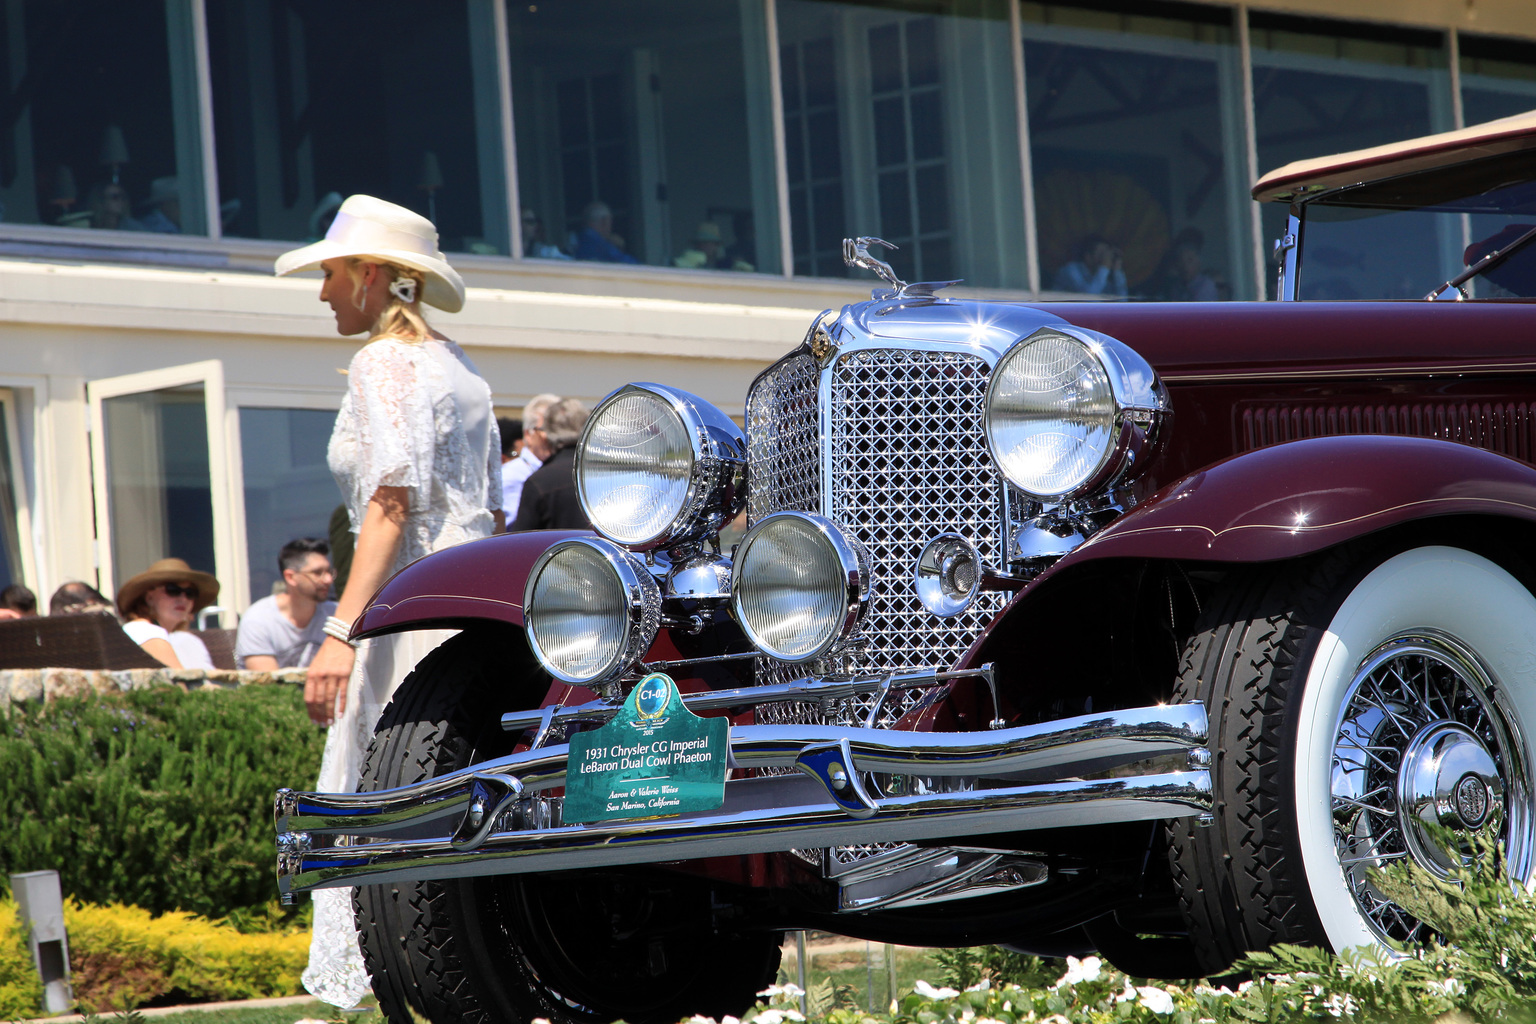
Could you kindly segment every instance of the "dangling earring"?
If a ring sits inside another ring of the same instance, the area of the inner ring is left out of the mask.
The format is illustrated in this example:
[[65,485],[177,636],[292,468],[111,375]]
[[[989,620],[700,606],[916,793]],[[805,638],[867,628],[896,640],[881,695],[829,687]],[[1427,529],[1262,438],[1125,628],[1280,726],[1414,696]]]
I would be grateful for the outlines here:
[[368,287],[365,281],[359,280],[354,288],[354,293],[352,299],[354,306],[361,312],[365,312],[368,298]]

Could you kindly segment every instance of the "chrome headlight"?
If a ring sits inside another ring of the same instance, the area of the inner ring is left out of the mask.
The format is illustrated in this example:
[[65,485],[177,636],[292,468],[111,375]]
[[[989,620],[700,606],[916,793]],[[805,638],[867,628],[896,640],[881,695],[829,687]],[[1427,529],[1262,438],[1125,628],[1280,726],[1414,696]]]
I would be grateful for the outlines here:
[[1127,479],[1131,469],[1149,453],[1168,405],[1165,389],[1150,366],[1138,353],[1118,341],[1085,331],[1083,337],[1060,328],[1043,328],[1014,345],[999,361],[991,376],[986,403],[986,435],[990,450],[1006,478],[1031,497],[1048,502],[1080,497]]
[[586,536],[557,543],[544,552],[533,565],[524,588],[524,620],[529,643],[538,660],[551,675],[566,682],[581,684],[613,677],[633,666],[653,643],[660,623],[661,596],[655,580],[629,553],[607,541]]
[[724,413],[689,393],[659,384],[628,384],[609,395],[594,409],[580,440],[574,464],[579,502],[597,532],[630,549],[644,550],[704,537],[735,517],[744,503],[745,441],[741,431]]
[[750,529],[737,548],[732,581],[732,613],[755,646],[780,661],[797,662],[820,657],[853,633],[867,605],[870,573],[869,557],[864,547],[823,516],[784,511],[764,518]]

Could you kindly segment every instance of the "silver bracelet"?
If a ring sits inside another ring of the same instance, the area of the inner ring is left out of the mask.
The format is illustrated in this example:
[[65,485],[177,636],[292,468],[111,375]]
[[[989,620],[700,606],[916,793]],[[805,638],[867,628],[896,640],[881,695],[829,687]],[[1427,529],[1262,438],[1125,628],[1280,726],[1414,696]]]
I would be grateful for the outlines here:
[[335,616],[330,616],[325,620],[323,631],[326,635],[355,648],[357,646],[350,639],[352,624]]

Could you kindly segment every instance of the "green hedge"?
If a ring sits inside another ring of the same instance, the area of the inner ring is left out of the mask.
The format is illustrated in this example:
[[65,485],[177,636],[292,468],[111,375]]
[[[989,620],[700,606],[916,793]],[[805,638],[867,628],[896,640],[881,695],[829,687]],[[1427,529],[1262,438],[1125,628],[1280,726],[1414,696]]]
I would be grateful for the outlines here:
[[184,691],[169,687],[16,706],[0,712],[0,818],[12,832],[0,844],[2,873],[58,869],[65,894],[93,903],[125,903],[158,913],[179,909],[215,918],[266,905],[274,895],[272,797],[277,787],[310,785],[317,774],[325,734],[308,723],[299,689],[291,685],[256,685],[227,690]]

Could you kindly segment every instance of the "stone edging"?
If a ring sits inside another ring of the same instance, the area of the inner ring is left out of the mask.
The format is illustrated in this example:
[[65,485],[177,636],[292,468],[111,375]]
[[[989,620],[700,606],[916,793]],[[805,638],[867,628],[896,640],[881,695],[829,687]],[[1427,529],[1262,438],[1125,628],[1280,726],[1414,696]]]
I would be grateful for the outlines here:
[[0,700],[14,703],[45,702],[61,697],[124,692],[158,686],[177,686],[185,690],[202,689],[228,689],[244,685],[303,684],[307,672],[303,669],[285,669],[274,672],[149,668],[112,671],[62,668],[0,670]]

